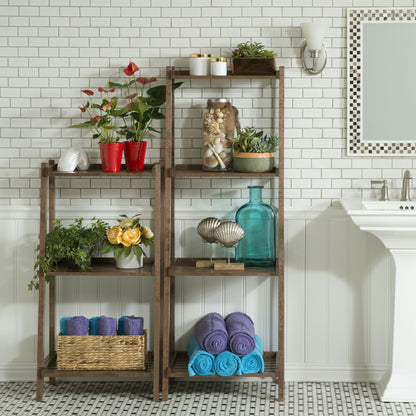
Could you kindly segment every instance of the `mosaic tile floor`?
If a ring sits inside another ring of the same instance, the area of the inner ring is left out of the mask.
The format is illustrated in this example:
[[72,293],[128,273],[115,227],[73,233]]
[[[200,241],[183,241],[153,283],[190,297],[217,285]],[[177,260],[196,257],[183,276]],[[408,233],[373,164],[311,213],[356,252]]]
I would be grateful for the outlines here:
[[35,400],[36,384],[28,382],[0,383],[0,416],[43,415],[53,416],[58,415],[120,415],[127,416],[134,415],[141,416],[172,415],[185,416],[198,415],[255,416],[262,415],[307,416],[357,415],[416,416],[416,403],[384,403],[379,401],[374,385],[369,383],[286,383],[285,403],[279,403],[276,399],[276,384],[266,381],[235,382],[176,382],[172,387],[168,402],[152,403],[151,383],[129,382],[63,382],[58,380],[56,387],[45,384],[44,402],[38,404]]

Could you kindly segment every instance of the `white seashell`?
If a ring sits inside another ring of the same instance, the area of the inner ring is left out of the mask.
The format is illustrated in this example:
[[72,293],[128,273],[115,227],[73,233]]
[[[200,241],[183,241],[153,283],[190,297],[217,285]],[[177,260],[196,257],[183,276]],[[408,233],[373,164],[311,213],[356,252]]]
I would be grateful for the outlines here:
[[58,162],[57,170],[61,172],[73,172],[77,168],[80,170],[86,170],[90,167],[90,162],[89,157],[85,150],[78,148],[69,148],[64,152]]
[[208,148],[205,152],[205,156],[204,157],[208,158],[213,155],[213,154],[212,150]]
[[224,122],[223,118],[217,118],[217,123],[222,124]]
[[231,150],[231,147],[227,148],[228,147],[224,147],[223,150],[223,152],[227,153],[227,154],[231,152],[232,148]]
[[229,248],[236,247],[238,242],[244,237],[244,231],[241,226],[234,222],[228,221],[223,223],[217,228],[216,228],[214,232],[214,236],[219,243],[223,246]]
[[223,147],[221,143],[216,143],[218,144],[215,144],[214,148],[217,153],[218,153],[222,152],[223,148]]
[[220,141],[220,137],[216,137],[214,140],[214,145],[215,145],[219,144],[221,140]]
[[198,234],[202,237],[203,240],[209,243],[213,243],[217,242],[216,238],[214,237],[214,233],[216,229],[221,224],[220,220],[214,217],[208,217],[203,220],[198,224],[197,229]]

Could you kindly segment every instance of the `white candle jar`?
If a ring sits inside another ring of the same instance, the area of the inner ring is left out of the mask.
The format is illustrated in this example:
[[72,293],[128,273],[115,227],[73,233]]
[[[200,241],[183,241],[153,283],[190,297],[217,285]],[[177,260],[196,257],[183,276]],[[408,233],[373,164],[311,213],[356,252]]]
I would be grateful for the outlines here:
[[227,74],[227,58],[223,57],[217,57],[215,58],[211,58],[210,67],[211,75],[214,76],[226,76]]
[[206,76],[210,75],[210,64],[211,54],[196,53],[192,53],[189,60],[190,70],[190,76]]

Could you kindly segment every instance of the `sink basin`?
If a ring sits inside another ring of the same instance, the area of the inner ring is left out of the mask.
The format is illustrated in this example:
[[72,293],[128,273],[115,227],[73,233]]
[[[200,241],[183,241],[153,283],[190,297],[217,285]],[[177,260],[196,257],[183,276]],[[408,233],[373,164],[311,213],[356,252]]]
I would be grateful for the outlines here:
[[416,303],[415,299],[416,293],[416,203],[397,201],[364,201],[358,200],[342,200],[341,204],[354,223],[362,230],[370,233],[379,238],[392,255],[395,265],[393,324],[391,345],[392,345],[390,366],[378,384],[377,388],[381,401],[416,402]]
[[411,201],[362,201],[362,207],[368,210],[381,210],[386,211],[384,210],[399,211],[416,211],[416,203]]

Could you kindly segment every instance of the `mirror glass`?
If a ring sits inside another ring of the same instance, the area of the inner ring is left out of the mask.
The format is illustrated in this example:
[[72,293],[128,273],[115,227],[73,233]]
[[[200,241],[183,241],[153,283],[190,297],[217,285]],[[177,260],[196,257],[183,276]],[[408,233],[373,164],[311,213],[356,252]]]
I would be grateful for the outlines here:
[[416,155],[416,41],[416,9],[348,9],[348,140],[347,147],[349,155]]

